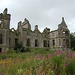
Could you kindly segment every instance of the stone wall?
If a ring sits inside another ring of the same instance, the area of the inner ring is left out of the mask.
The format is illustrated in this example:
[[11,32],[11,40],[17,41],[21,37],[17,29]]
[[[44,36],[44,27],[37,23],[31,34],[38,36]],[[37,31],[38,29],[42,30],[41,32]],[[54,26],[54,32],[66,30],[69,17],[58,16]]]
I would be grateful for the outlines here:
[[22,43],[24,47],[30,46],[28,47],[33,48],[49,48],[53,47],[58,48],[63,48],[67,47],[65,48],[70,48],[70,32],[64,20],[64,18],[62,18],[62,22],[58,25],[58,29],[53,31],[51,31],[49,30],[51,29],[46,27],[43,31],[44,32],[40,32],[39,28],[38,30],[38,25],[35,25],[35,27],[34,31],[31,30],[31,26],[29,22],[25,17],[24,22],[21,22],[21,20],[18,24],[18,28],[16,31],[14,28],[10,29],[10,14],[7,13],[7,9],[5,9],[3,13],[0,14],[0,52],[6,52],[9,48],[13,48],[16,43],[17,40],[18,43]]

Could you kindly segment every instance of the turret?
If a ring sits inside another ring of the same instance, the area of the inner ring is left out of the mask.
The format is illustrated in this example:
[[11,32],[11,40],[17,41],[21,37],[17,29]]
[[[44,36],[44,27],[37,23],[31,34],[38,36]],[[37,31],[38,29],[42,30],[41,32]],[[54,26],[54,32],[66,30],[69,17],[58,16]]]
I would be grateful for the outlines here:
[[8,14],[7,13],[7,8],[4,9],[6,10],[2,11],[4,12],[0,14],[0,23],[1,21],[0,26],[1,28],[8,29],[10,28],[10,16],[12,15]]

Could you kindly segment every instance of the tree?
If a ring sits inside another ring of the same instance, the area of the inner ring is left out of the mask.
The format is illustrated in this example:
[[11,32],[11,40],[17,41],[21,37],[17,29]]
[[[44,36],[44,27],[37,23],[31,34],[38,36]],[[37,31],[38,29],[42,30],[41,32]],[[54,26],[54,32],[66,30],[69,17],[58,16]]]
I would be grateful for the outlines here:
[[70,34],[71,46],[72,49],[75,50],[75,36],[71,34]]

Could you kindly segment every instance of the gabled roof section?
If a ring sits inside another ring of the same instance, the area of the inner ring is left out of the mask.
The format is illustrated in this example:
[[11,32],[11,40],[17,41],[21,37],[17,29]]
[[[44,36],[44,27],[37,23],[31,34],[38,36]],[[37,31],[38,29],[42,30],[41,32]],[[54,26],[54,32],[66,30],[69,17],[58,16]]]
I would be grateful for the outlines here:
[[31,26],[28,20],[25,18],[23,23],[22,24],[22,28],[25,28],[31,30]]
[[65,28],[63,29],[68,29],[64,19],[64,17],[62,17],[62,21],[61,24],[58,25],[58,29]]

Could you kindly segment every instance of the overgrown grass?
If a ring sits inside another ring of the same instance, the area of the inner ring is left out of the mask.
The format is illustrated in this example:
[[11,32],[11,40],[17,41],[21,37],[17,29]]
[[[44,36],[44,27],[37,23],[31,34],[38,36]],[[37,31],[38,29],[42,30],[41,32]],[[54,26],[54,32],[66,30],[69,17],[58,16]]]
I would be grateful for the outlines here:
[[68,49],[64,49],[64,51],[59,51],[53,50],[55,51],[44,49],[33,49],[35,50],[31,50],[31,52],[20,53],[16,54],[17,53],[11,53],[9,50],[9,53],[5,54],[0,54],[0,74],[3,75],[66,75],[64,74],[69,75],[75,75],[75,52],[72,51]]

